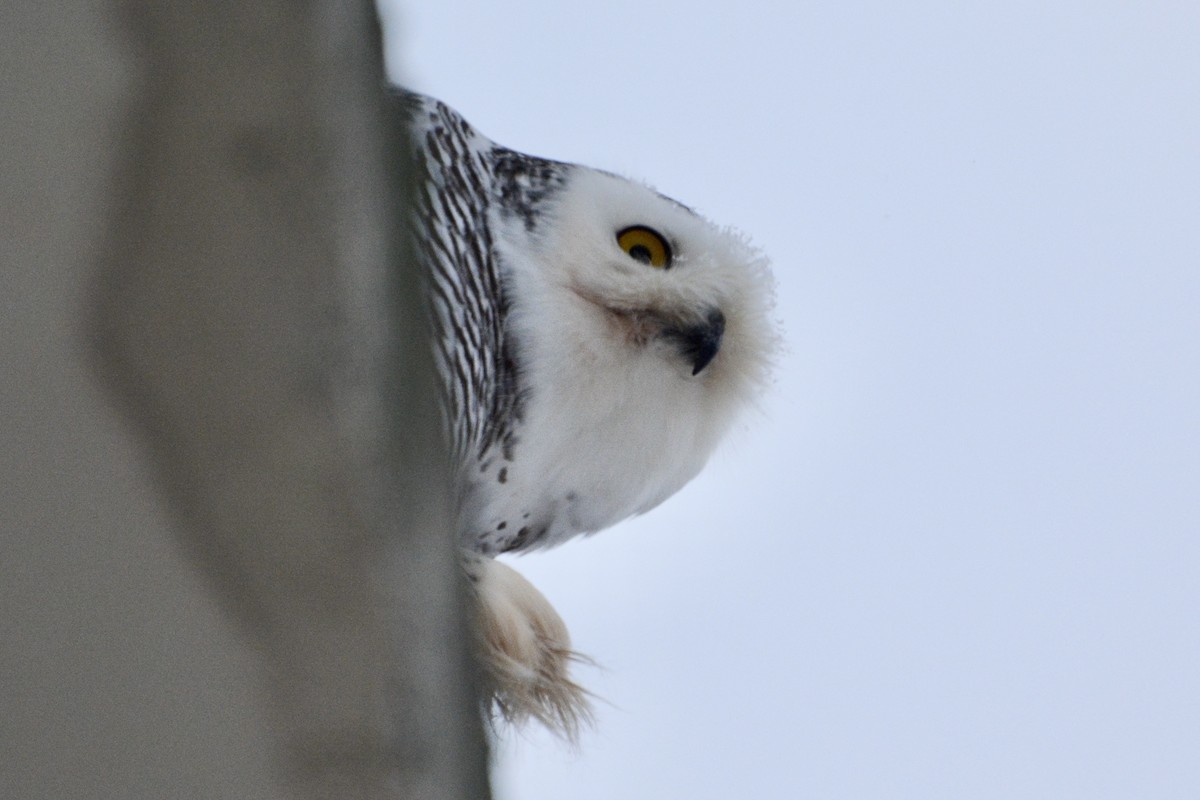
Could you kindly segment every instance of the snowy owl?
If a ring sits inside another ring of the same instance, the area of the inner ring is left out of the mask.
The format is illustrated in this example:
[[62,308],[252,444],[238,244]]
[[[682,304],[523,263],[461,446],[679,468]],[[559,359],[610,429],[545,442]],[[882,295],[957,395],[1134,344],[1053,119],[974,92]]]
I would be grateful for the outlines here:
[[511,720],[532,716],[570,736],[589,713],[586,694],[568,675],[573,654],[565,625],[543,595],[495,555],[553,546],[579,534],[593,533],[658,505],[696,475],[734,419],[765,382],[776,334],[771,320],[772,282],[765,260],[738,235],[713,225],[680,203],[638,183],[596,169],[534,157],[505,148],[477,133],[459,114],[435,99],[397,89],[393,97],[406,108],[418,174],[414,236],[431,295],[435,351],[456,475],[457,535],[476,598],[479,659],[492,702]]

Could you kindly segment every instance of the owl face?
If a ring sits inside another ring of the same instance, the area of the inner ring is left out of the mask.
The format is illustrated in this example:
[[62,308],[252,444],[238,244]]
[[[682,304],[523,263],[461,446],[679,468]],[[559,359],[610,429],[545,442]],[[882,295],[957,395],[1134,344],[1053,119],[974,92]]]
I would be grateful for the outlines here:
[[772,286],[765,260],[734,233],[716,227],[691,210],[645,186],[593,169],[571,166],[561,192],[546,209],[547,222],[528,234],[521,247],[531,256],[528,275],[577,312],[563,322],[562,335],[574,335],[583,351],[601,359],[607,354],[622,360],[653,356],[660,360],[657,368],[687,383],[702,381],[711,395],[753,390],[763,380],[774,345],[774,329],[768,317],[772,304]]
[[[586,531],[596,530],[657,505],[698,472],[740,408],[765,380],[776,337],[770,318],[772,286],[764,259],[735,234],[715,227],[688,208],[644,186],[589,168],[568,166],[564,180],[536,226],[510,225],[499,248],[511,275],[514,303],[510,320],[529,389],[523,449],[544,456],[537,479],[570,506],[557,516]],[[588,458],[574,457],[583,446]]]

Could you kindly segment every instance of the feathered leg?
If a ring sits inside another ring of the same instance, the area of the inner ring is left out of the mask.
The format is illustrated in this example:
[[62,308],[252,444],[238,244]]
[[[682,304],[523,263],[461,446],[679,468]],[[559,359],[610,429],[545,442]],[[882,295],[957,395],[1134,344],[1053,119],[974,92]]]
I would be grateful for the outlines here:
[[576,741],[581,727],[592,722],[592,710],[585,691],[569,675],[570,662],[588,660],[571,650],[569,633],[561,618],[548,601],[530,582],[506,564],[478,554],[464,553],[463,564],[476,598],[475,647],[483,678],[485,694],[503,718],[517,725],[532,717],[571,742]]

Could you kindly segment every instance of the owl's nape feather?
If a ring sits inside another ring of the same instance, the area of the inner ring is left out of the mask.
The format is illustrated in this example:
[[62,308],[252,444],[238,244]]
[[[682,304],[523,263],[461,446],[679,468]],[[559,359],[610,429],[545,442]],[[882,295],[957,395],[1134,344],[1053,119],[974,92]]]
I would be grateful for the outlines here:
[[497,708],[512,719],[536,718],[571,737],[590,716],[585,693],[567,673],[575,656],[561,620],[543,596],[510,568],[491,560],[496,554],[552,546],[652,509],[695,476],[739,413],[765,382],[777,337],[770,317],[773,285],[764,259],[740,238],[647,187],[595,169],[521,154],[483,137],[456,112],[437,100],[397,89],[394,97],[408,112],[418,170],[414,238],[430,291],[435,354],[454,461],[458,510],[456,535],[478,598],[478,654]]

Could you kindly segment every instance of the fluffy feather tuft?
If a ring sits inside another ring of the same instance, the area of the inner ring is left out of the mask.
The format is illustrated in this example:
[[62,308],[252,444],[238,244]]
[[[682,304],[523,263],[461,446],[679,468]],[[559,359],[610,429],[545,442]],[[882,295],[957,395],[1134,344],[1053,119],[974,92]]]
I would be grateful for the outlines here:
[[570,677],[570,663],[588,660],[571,649],[570,637],[565,624],[546,598],[527,580],[508,565],[490,558],[471,556],[466,563],[476,599],[475,629],[477,640],[475,650],[482,673],[484,694],[501,717],[513,724],[520,724],[532,717],[572,743],[577,743],[581,729],[592,723],[593,715],[587,693]]

